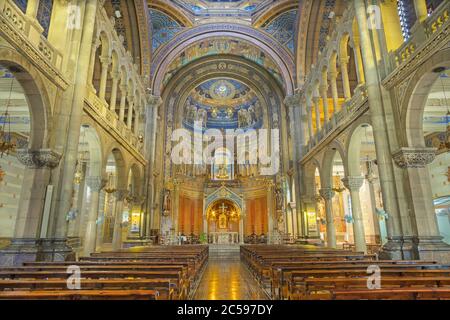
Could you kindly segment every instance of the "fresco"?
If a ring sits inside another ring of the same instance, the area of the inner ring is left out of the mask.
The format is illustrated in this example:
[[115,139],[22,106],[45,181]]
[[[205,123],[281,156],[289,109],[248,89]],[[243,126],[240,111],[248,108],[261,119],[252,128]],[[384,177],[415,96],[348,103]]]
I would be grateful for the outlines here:
[[240,56],[257,64],[269,71],[278,82],[283,85],[282,76],[275,63],[266,53],[247,42],[240,40],[236,40],[228,38],[210,38],[196,43],[189,47],[178,56],[169,66],[163,82],[164,87],[176,73],[180,69],[190,63],[203,57],[222,54],[226,54]]

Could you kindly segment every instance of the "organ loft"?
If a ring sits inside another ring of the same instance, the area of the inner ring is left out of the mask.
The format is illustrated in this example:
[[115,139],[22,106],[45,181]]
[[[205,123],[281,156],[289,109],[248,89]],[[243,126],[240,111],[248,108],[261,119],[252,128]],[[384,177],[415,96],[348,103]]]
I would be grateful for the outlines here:
[[[222,300],[241,299],[411,299],[450,298],[450,62],[449,1],[443,0],[276,0],[0,0],[0,299],[177,299]],[[367,289],[366,273],[369,265],[379,266],[386,278],[377,292]],[[66,285],[68,265],[78,267],[82,278],[76,293]]]

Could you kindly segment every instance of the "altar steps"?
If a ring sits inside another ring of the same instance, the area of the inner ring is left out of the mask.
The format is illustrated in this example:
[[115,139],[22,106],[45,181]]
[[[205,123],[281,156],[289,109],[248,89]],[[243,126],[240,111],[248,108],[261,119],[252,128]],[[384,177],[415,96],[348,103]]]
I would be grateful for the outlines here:
[[215,245],[210,243],[209,248],[209,259],[220,260],[226,260],[235,261],[240,259],[240,246],[238,245],[233,245],[219,244]]

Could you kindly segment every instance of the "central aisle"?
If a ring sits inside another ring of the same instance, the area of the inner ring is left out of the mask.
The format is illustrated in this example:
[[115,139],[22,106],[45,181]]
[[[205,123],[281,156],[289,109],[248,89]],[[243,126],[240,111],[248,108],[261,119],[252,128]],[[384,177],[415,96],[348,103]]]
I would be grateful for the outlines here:
[[210,254],[208,264],[195,294],[194,300],[267,300],[266,296],[245,266],[240,261],[240,255],[238,250],[223,252],[210,250]]

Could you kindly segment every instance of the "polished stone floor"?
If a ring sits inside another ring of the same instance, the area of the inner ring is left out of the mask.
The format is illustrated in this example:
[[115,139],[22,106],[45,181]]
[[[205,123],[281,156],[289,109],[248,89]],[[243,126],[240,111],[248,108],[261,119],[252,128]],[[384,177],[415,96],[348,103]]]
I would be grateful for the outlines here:
[[267,297],[244,265],[240,261],[239,256],[239,252],[218,256],[219,257],[211,256],[207,266],[194,297],[194,300],[265,300]]

